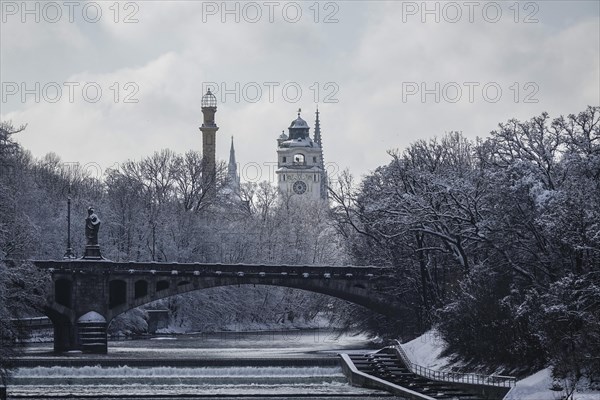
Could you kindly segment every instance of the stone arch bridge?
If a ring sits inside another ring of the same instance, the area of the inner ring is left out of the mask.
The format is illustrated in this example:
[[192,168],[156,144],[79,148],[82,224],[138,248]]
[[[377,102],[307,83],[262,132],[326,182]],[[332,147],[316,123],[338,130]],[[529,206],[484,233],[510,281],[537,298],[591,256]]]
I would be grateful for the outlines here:
[[392,317],[400,315],[400,307],[395,305],[395,299],[385,290],[389,285],[391,273],[390,269],[381,267],[356,267],[261,265],[189,263],[164,263],[114,262],[106,260],[33,261],[38,268],[48,271],[52,278],[52,289],[47,298],[46,313],[52,321],[54,328],[54,350],[60,352],[77,349],[92,353],[107,353],[107,326],[114,317],[126,311],[153,301],[179,294],[213,287],[248,284],[271,285],[301,289],[333,296],[368,308],[378,313]]

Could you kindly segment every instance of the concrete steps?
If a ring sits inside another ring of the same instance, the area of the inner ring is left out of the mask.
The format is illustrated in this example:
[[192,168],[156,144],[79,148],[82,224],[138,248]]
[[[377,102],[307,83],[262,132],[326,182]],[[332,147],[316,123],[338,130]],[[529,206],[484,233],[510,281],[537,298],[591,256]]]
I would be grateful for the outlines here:
[[[393,351],[387,348],[375,353],[355,354],[345,355],[349,361],[353,364],[357,371],[382,380],[391,384],[389,390],[398,395],[402,395],[406,398],[428,400],[434,399],[445,400],[487,400],[487,398],[454,383],[433,380],[416,374],[409,370],[405,365]],[[408,389],[407,393],[394,390],[394,386],[402,388]]]

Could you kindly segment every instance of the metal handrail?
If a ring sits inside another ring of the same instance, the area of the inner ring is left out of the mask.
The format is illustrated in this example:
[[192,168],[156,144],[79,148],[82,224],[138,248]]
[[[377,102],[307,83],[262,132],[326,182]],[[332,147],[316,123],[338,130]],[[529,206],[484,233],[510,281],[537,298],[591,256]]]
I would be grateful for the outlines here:
[[397,350],[397,352],[401,359],[403,361],[407,368],[412,370],[412,366],[413,364],[412,362],[402,347],[400,342],[396,339],[396,346],[394,346]]
[[399,341],[396,340],[397,345],[392,347],[396,348],[397,353],[408,369],[412,372],[416,374],[430,379],[439,381],[463,383],[495,386],[502,387],[514,387],[516,384],[516,378],[511,376],[493,375],[469,374],[445,371],[439,371],[418,365],[412,362],[402,347]]

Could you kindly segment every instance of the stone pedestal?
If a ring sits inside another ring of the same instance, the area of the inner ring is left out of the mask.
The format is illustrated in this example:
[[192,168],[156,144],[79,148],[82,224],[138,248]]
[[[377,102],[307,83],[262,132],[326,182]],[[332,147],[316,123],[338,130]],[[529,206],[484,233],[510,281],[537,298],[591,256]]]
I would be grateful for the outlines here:
[[99,245],[86,245],[84,254],[83,259],[89,259],[100,260],[104,258],[101,256],[100,249]]

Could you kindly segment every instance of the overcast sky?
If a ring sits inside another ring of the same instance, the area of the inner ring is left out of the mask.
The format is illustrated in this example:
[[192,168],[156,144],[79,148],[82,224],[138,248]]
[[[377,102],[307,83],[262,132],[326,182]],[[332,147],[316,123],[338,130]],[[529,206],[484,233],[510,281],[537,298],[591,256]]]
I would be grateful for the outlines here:
[[[198,2],[194,1],[76,2],[16,2],[2,0],[0,77],[2,82],[1,119],[29,126],[17,139],[37,157],[54,151],[66,162],[95,163],[103,169],[128,159],[138,159],[166,147],[182,153],[190,149],[201,150],[201,96],[211,82],[218,88],[217,157],[226,161],[233,134],[243,181],[269,179],[270,163],[276,162],[276,139],[302,108],[302,115],[313,129],[315,108],[319,103],[325,159],[333,172],[347,168],[358,177],[389,161],[386,150],[404,148],[411,142],[458,130],[470,138],[486,136],[499,123],[513,117],[525,119],[546,111],[555,116],[582,111],[588,105],[600,105],[600,1],[479,2],[383,2],[375,1],[295,2]],[[258,178],[255,166],[262,165],[262,175]]]

